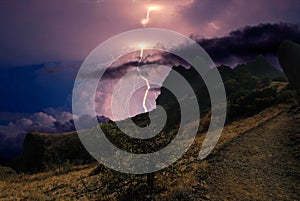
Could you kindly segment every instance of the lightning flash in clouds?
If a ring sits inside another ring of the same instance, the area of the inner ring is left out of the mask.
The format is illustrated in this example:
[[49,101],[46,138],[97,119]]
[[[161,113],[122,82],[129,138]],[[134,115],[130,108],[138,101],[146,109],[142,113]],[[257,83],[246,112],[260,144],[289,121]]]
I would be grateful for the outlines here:
[[212,28],[217,30],[221,28],[214,23],[212,22],[208,24],[212,27]]
[[[145,44],[140,44],[137,46],[139,47],[135,46],[136,51],[138,48],[140,51],[139,58],[138,57],[138,62],[136,70],[137,70],[139,76],[145,81],[147,88],[143,97],[143,104],[142,102],[144,112],[148,112],[148,110],[146,104],[148,95],[151,88],[149,80],[144,76],[140,68],[140,65],[144,58],[144,54]],[[101,65],[104,65],[109,67],[113,66],[115,62],[116,62],[129,50],[131,50],[131,48],[126,48],[128,49],[122,49],[121,54],[115,58],[112,54],[111,56],[111,60],[105,63],[101,63]]]
[[158,11],[162,9],[161,6],[156,5],[154,6],[149,6],[147,9],[147,11],[146,18],[142,19],[141,22],[142,25],[145,26],[150,22],[150,16],[152,11]]

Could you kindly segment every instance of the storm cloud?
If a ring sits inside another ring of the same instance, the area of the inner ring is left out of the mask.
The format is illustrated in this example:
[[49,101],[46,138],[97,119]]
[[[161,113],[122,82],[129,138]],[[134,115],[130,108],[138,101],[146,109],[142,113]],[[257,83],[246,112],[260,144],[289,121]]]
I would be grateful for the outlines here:
[[299,25],[294,24],[280,23],[275,24],[262,24],[255,26],[248,26],[244,28],[230,32],[227,36],[223,37],[208,39],[196,39],[199,44],[203,47],[217,64],[226,64],[243,62],[251,60],[255,58],[259,55],[270,56],[276,56],[278,48],[280,44],[283,40],[290,40],[300,44],[300,30]]

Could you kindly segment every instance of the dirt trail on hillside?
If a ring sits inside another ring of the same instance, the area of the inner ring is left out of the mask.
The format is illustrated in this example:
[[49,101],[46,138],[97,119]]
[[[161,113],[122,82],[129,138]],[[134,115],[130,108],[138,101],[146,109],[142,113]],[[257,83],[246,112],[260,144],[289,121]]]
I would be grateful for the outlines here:
[[[228,200],[246,201],[251,200],[271,200],[300,201],[300,108],[295,112],[291,113],[283,112],[288,108],[282,107],[272,107],[256,115],[230,124],[225,127],[219,141],[212,154],[204,160],[198,160],[198,149],[203,141],[204,135],[197,136],[195,144],[181,159],[171,166],[155,174],[154,191],[151,200],[170,200],[174,201],[207,200],[217,201]],[[121,174],[95,164],[81,166],[68,165],[52,170],[35,174],[17,174],[9,168],[0,169],[0,200],[50,200],[119,200],[124,197],[128,200],[130,196],[138,200],[142,200],[145,185],[138,185],[142,181],[146,181],[146,177],[140,176],[130,179],[127,175]],[[94,170],[98,170],[101,168],[98,173],[94,174]],[[119,199],[117,196],[120,191]]]
[[299,137],[299,117],[284,112],[278,116],[249,131],[234,139],[229,143],[221,148],[222,149],[206,160],[208,164],[204,171],[206,176],[202,181],[207,191],[204,199],[211,200],[300,200],[300,171],[299,154],[299,138],[294,138],[296,135]]

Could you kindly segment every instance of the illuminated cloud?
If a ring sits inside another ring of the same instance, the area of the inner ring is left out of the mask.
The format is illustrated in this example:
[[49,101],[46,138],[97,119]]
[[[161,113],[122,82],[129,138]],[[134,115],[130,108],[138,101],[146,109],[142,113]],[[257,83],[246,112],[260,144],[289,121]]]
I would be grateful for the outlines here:
[[[8,1],[1,1],[0,5],[0,26],[5,28],[1,29],[0,48],[0,53],[1,57],[0,66],[22,66],[47,62],[48,61],[82,61],[94,48],[107,39],[119,33],[143,27],[139,21],[144,18],[147,10],[147,6],[156,5],[160,6],[164,9],[151,14],[151,22],[147,27],[153,27],[170,29],[187,35],[196,34],[206,38],[210,38],[218,36],[223,36],[232,30],[248,25],[254,25],[259,23],[274,22],[280,21],[294,23],[299,23],[300,15],[299,9],[300,5],[300,1],[289,0],[282,2],[282,0],[264,1],[255,0],[250,2],[235,0],[216,1],[206,0],[163,0],[159,1],[141,0],[109,0],[99,3],[95,0],[55,0],[47,2],[37,0],[33,0],[21,2],[17,0],[12,0]],[[213,29],[210,23],[214,23],[219,29]]]

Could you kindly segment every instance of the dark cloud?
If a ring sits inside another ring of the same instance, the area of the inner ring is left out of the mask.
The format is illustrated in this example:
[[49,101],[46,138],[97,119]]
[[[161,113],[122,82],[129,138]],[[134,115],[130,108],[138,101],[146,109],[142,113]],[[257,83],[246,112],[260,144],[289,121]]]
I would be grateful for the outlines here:
[[[184,64],[188,65],[188,64],[184,62],[181,58],[175,55],[169,53],[163,52],[156,50],[152,50],[148,51],[146,50],[145,49],[143,58],[140,61],[140,57],[131,57],[130,54],[123,57],[128,57],[122,61],[122,58],[120,59],[121,61],[117,61],[112,64],[103,72],[105,70],[101,69],[96,69],[86,73],[82,76],[82,78],[87,79],[98,79],[100,74],[104,73],[101,79],[105,80],[110,79],[119,79],[129,72],[136,69],[138,67],[140,67],[153,64],[166,66],[170,67],[179,65],[180,64]],[[135,52],[130,53],[135,55]]]
[[[108,70],[107,69],[103,75],[103,79],[118,79],[125,75],[128,72],[138,67],[138,66],[141,67],[147,65],[155,64],[158,65],[162,65],[171,67],[178,64],[177,60],[172,60],[168,58],[176,58],[175,56],[169,55],[170,56],[165,56],[164,59],[154,60],[156,61],[151,61],[135,62],[137,61],[131,62],[127,62],[116,67],[110,68]],[[162,54],[162,56],[164,55],[166,54]]]
[[208,39],[201,39],[197,41],[209,54],[216,63],[221,64],[230,64],[232,61],[237,62],[244,62],[253,59],[259,55],[274,56],[277,54],[278,47],[283,40],[290,40],[299,43],[300,41],[300,30],[299,25],[283,23],[276,24],[261,24],[257,26],[248,26],[242,29],[230,32],[228,36],[218,38]]
[[127,62],[115,67],[109,68],[107,69],[103,75],[103,79],[118,79],[125,75],[126,73],[135,68],[138,66],[140,66],[150,64],[149,62],[143,62],[139,63],[138,61],[129,61],[131,62]]

